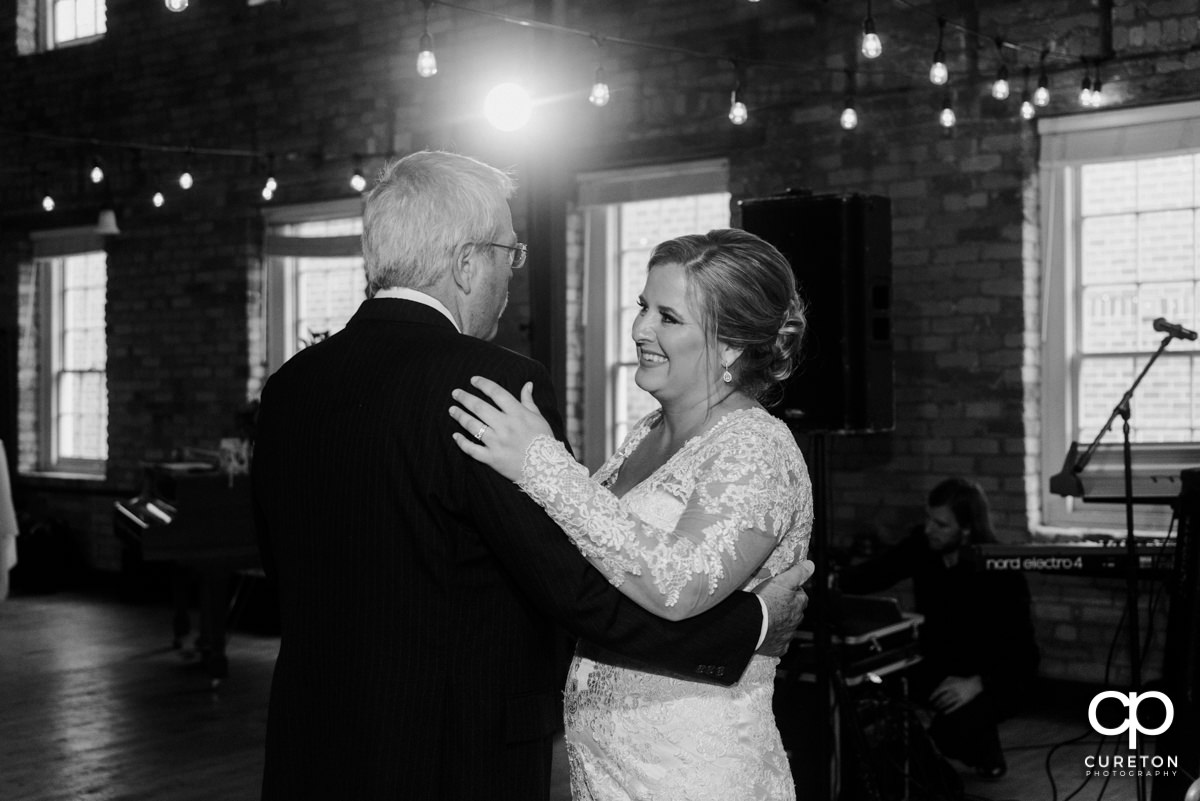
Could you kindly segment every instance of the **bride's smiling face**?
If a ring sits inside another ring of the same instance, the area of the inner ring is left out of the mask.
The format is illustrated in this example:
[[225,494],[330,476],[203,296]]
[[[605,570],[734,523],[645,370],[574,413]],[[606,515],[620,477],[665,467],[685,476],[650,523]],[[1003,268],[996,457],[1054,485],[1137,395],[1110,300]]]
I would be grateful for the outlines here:
[[633,323],[632,334],[638,353],[638,368],[635,374],[635,383],[662,403],[680,399],[691,400],[709,397],[717,384],[721,371],[719,365],[720,349],[708,342],[699,303],[693,302],[683,268],[676,264],[662,264],[649,271],[644,289],[638,300],[640,310]]

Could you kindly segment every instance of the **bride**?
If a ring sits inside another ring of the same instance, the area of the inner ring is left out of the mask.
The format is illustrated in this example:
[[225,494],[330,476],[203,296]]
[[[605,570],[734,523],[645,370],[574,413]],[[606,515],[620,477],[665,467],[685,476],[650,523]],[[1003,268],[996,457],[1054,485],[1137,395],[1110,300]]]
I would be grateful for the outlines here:
[[[639,357],[635,379],[662,407],[635,424],[623,444],[592,477],[553,436],[534,405],[529,384],[519,400],[491,381],[477,377],[471,381],[492,403],[458,389],[451,414],[474,438],[454,434],[459,448],[513,480],[553,518],[586,557],[632,600],[663,618],[680,619],[699,614],[738,589],[751,589],[805,557],[812,526],[811,487],[804,460],[788,427],[763,409],[796,365],[806,322],[789,263],[773,246],[750,233],[729,229],[671,239],[654,248],[632,333]],[[573,797],[578,801],[795,799],[795,789],[771,708],[776,658],[756,655],[736,684],[726,687],[668,675],[585,642],[579,642],[565,688],[565,733]]]

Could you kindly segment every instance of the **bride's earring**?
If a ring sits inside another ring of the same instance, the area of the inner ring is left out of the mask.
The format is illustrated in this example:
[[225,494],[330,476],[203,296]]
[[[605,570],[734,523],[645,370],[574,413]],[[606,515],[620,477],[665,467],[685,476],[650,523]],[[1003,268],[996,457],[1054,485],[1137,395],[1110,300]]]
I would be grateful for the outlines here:
[[729,367],[728,363],[722,362],[722,367],[725,369],[721,377],[723,382],[727,384],[732,382],[732,377],[731,373],[728,368]]

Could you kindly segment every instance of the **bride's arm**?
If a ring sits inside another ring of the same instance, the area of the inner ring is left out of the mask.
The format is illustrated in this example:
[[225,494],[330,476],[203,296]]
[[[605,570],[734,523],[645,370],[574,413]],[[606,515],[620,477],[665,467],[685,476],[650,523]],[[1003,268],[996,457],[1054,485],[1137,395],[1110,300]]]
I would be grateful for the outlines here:
[[695,467],[694,486],[676,527],[668,532],[650,525],[633,514],[623,500],[589,477],[587,473],[553,437],[539,436],[528,447],[518,485],[554,519],[587,558],[630,598],[651,612],[675,621],[701,613],[744,585],[755,574],[784,534],[798,526],[804,539],[811,528],[811,495],[802,460],[790,457],[782,442],[755,426],[748,431],[732,429],[704,448],[707,454]]

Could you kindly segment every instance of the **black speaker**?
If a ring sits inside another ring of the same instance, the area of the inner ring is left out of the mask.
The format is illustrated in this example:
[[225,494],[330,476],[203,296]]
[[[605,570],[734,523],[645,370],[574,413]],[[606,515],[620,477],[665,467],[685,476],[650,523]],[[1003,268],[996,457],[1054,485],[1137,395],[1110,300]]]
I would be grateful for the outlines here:
[[786,382],[783,400],[771,410],[796,430],[857,433],[891,430],[894,426],[890,199],[884,197],[858,194],[821,195],[790,193],[785,195],[740,201],[743,229],[772,243],[790,261],[802,297],[808,303],[806,344],[800,369]]

